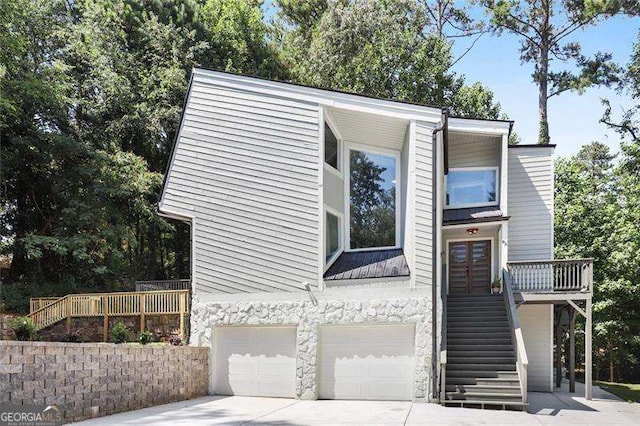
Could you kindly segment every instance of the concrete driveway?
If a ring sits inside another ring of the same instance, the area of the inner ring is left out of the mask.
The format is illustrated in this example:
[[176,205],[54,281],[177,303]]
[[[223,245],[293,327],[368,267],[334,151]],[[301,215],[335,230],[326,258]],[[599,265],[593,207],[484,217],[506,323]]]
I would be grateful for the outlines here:
[[528,412],[485,410],[441,406],[436,404],[404,402],[370,401],[300,401],[288,399],[248,397],[231,397],[211,396],[99,418],[78,423],[82,425],[155,425],[162,426],[185,425],[193,426],[210,425],[337,425],[345,424],[358,425],[526,425],[621,425],[640,424],[640,404],[629,404],[598,388],[594,388],[594,399],[588,402],[578,393],[572,395],[563,390],[553,393],[530,393],[530,404]]

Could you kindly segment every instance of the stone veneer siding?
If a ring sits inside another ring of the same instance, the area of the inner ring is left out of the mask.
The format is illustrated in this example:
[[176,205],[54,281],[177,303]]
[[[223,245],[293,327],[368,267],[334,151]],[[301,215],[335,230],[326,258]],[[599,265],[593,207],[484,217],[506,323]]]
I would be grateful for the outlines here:
[[191,343],[197,345],[211,348],[210,366],[216,364],[214,345],[216,327],[247,325],[288,325],[297,327],[297,348],[295,398],[312,400],[318,397],[317,375],[318,327],[325,325],[373,325],[377,323],[397,324],[402,323],[415,323],[415,369],[414,396],[418,399],[427,398],[431,361],[431,306],[426,297],[394,298],[362,300],[276,301],[252,301],[199,303],[196,298],[192,306],[192,328]]
[[27,404],[48,405],[55,404],[62,413],[65,421],[75,421],[158,405],[208,395],[208,367],[209,349],[200,347],[118,345],[106,343],[67,343],[0,341],[0,404]]

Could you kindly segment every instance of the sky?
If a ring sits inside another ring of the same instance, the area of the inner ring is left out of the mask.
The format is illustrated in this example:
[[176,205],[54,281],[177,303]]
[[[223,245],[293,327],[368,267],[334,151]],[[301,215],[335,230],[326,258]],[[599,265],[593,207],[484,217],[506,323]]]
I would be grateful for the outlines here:
[[[515,122],[514,129],[520,137],[523,144],[537,143],[538,121],[537,89],[532,79],[533,64],[521,64],[519,57],[519,40],[514,36],[506,34],[501,36],[483,35],[471,51],[454,66],[454,71],[465,75],[468,83],[478,81],[492,90],[503,111]],[[551,143],[556,144],[556,155],[563,156],[577,153],[581,146],[595,140],[605,143],[611,147],[614,152],[618,151],[620,139],[617,134],[599,122],[604,110],[600,100],[605,97],[611,101],[614,113],[624,107],[632,104],[631,99],[608,88],[590,88],[582,95],[570,92],[566,92],[549,100],[549,110]],[[637,39],[640,28],[640,18],[616,17],[577,33],[571,40],[581,42],[584,54],[592,54],[598,51],[613,53],[613,60],[626,68],[633,46]],[[454,57],[459,56],[469,45],[470,41],[461,41],[454,44]]]
[[[454,65],[454,71],[465,76],[468,84],[478,81],[493,91],[497,102],[501,104],[503,111],[515,122],[514,129],[521,139],[522,144],[537,144],[538,123],[537,87],[532,81],[533,63],[522,64],[519,58],[519,41],[516,36],[505,33],[499,36],[485,34],[476,43],[470,52]],[[549,100],[548,108],[551,143],[557,145],[555,152],[558,157],[577,153],[581,146],[596,140],[605,143],[615,152],[619,151],[620,136],[599,121],[605,111],[600,100],[609,99],[615,113],[632,105],[632,100],[612,89],[593,87],[581,95],[571,92],[566,92]],[[584,54],[591,55],[599,51],[611,53],[615,62],[624,67],[628,64],[633,46],[638,40],[640,29],[640,18],[628,18],[620,16],[609,19],[595,26],[575,33],[566,40],[580,42]],[[454,58],[460,56],[470,44],[472,40],[458,39],[453,47]],[[263,6],[269,19],[274,13],[273,0],[266,0]],[[474,9],[471,15],[477,18],[483,14]]]

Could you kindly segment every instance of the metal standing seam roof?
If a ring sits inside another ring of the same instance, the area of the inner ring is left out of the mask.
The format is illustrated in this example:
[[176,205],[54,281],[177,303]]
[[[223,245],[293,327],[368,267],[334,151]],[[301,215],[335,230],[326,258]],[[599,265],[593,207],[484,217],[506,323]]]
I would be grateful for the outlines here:
[[491,221],[506,220],[510,218],[504,215],[502,211],[495,206],[486,206],[484,207],[477,207],[453,209],[445,209],[443,213],[443,224],[446,225],[466,223],[475,223]]
[[356,252],[343,252],[327,271],[324,275],[324,280],[363,279],[398,277],[410,276],[410,271],[402,249],[376,249]]

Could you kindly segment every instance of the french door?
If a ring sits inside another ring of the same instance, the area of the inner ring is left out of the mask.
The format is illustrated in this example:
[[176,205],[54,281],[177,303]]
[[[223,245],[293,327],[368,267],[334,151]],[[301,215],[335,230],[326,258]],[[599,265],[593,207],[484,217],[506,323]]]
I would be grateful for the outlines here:
[[470,241],[449,242],[449,294],[486,294],[490,293],[491,274],[491,240],[474,240]]

